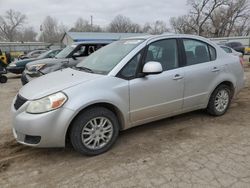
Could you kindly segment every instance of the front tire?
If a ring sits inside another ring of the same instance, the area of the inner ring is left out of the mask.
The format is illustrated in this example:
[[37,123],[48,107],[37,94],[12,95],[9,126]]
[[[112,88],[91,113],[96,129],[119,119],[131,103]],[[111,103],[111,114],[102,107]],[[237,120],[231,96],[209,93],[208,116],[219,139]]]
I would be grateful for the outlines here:
[[232,93],[229,86],[223,84],[221,85],[220,85],[215,89],[210,97],[209,102],[207,107],[207,111],[210,115],[219,116],[220,116],[226,113],[227,110],[230,105],[232,97]]
[[79,114],[73,122],[70,133],[70,138],[72,145],[76,151],[86,155],[98,155],[105,152],[110,149],[115,142],[118,136],[119,132],[119,124],[117,118],[113,112],[103,107],[95,107],[88,109]]
[[8,79],[6,76],[0,75],[0,83],[6,83]]

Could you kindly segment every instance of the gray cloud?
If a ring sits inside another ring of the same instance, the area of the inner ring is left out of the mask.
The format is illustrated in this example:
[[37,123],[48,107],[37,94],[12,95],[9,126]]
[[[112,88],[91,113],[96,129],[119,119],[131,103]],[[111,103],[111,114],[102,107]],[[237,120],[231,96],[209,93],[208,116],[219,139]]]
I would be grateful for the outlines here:
[[7,10],[11,8],[19,11],[27,15],[28,19],[28,25],[34,26],[35,29],[38,30],[39,26],[47,15],[57,18],[59,23],[63,23],[68,26],[72,26],[76,19],[80,17],[89,20],[92,14],[94,19],[94,24],[98,24],[104,26],[108,24],[116,15],[121,14],[130,18],[134,22],[142,24],[146,22],[152,22],[158,20],[162,20],[168,22],[170,17],[175,16],[186,14],[187,10],[186,0],[154,0],[156,1],[148,0],[87,0],[41,0],[43,1],[35,0],[0,0],[0,13],[1,15]]

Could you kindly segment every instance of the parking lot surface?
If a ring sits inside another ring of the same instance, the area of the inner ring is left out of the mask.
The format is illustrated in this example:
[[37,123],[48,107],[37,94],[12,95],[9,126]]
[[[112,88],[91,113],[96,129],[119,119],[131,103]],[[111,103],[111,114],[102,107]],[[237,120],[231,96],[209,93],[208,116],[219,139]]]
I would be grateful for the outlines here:
[[77,153],[69,146],[64,149],[41,149],[28,147],[19,144],[15,141],[11,131],[10,107],[13,98],[21,87],[20,78],[14,75],[8,74],[9,79],[7,83],[0,85],[0,187],[110,187],[182,187],[186,188],[193,187],[250,187],[250,89],[249,85],[250,81],[250,66],[246,64],[245,71],[247,80],[245,89],[234,99],[228,112],[223,116],[217,118],[208,115],[202,111],[198,111],[166,119],[124,131],[120,135],[117,142],[111,150],[104,154],[94,157],[89,157],[83,156]]

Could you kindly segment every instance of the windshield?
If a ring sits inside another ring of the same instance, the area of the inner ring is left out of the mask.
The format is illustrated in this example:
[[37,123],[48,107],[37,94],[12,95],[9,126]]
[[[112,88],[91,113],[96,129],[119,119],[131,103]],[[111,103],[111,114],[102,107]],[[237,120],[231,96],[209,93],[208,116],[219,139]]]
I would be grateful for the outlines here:
[[111,44],[104,47],[92,54],[86,58],[81,62],[76,66],[82,68],[83,67],[90,70],[95,73],[104,74],[108,74],[125,56],[136,47],[144,41],[142,40],[135,39],[132,39],[128,40],[122,40],[111,43]]
[[53,51],[52,50],[48,50],[50,51],[47,51],[39,55],[37,58],[46,58],[48,55],[49,54]]
[[60,59],[65,58],[74,50],[77,45],[70,45],[66,47],[62,50],[62,51],[58,53],[55,57]]

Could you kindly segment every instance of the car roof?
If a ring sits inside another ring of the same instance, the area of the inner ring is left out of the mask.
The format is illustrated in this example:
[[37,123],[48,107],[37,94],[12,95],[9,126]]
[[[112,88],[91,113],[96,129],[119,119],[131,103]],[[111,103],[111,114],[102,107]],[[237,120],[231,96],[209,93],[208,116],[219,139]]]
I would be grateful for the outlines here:
[[97,39],[99,40],[87,40],[71,43],[76,45],[83,44],[108,44],[113,42],[117,40],[101,40]]
[[187,34],[182,34],[168,33],[164,33],[160,35],[145,35],[134,37],[130,37],[125,39],[136,39],[149,40],[154,39],[167,37],[166,38],[172,37],[176,37],[191,38],[204,40],[209,41],[211,42],[212,41],[208,39],[200,36]]

